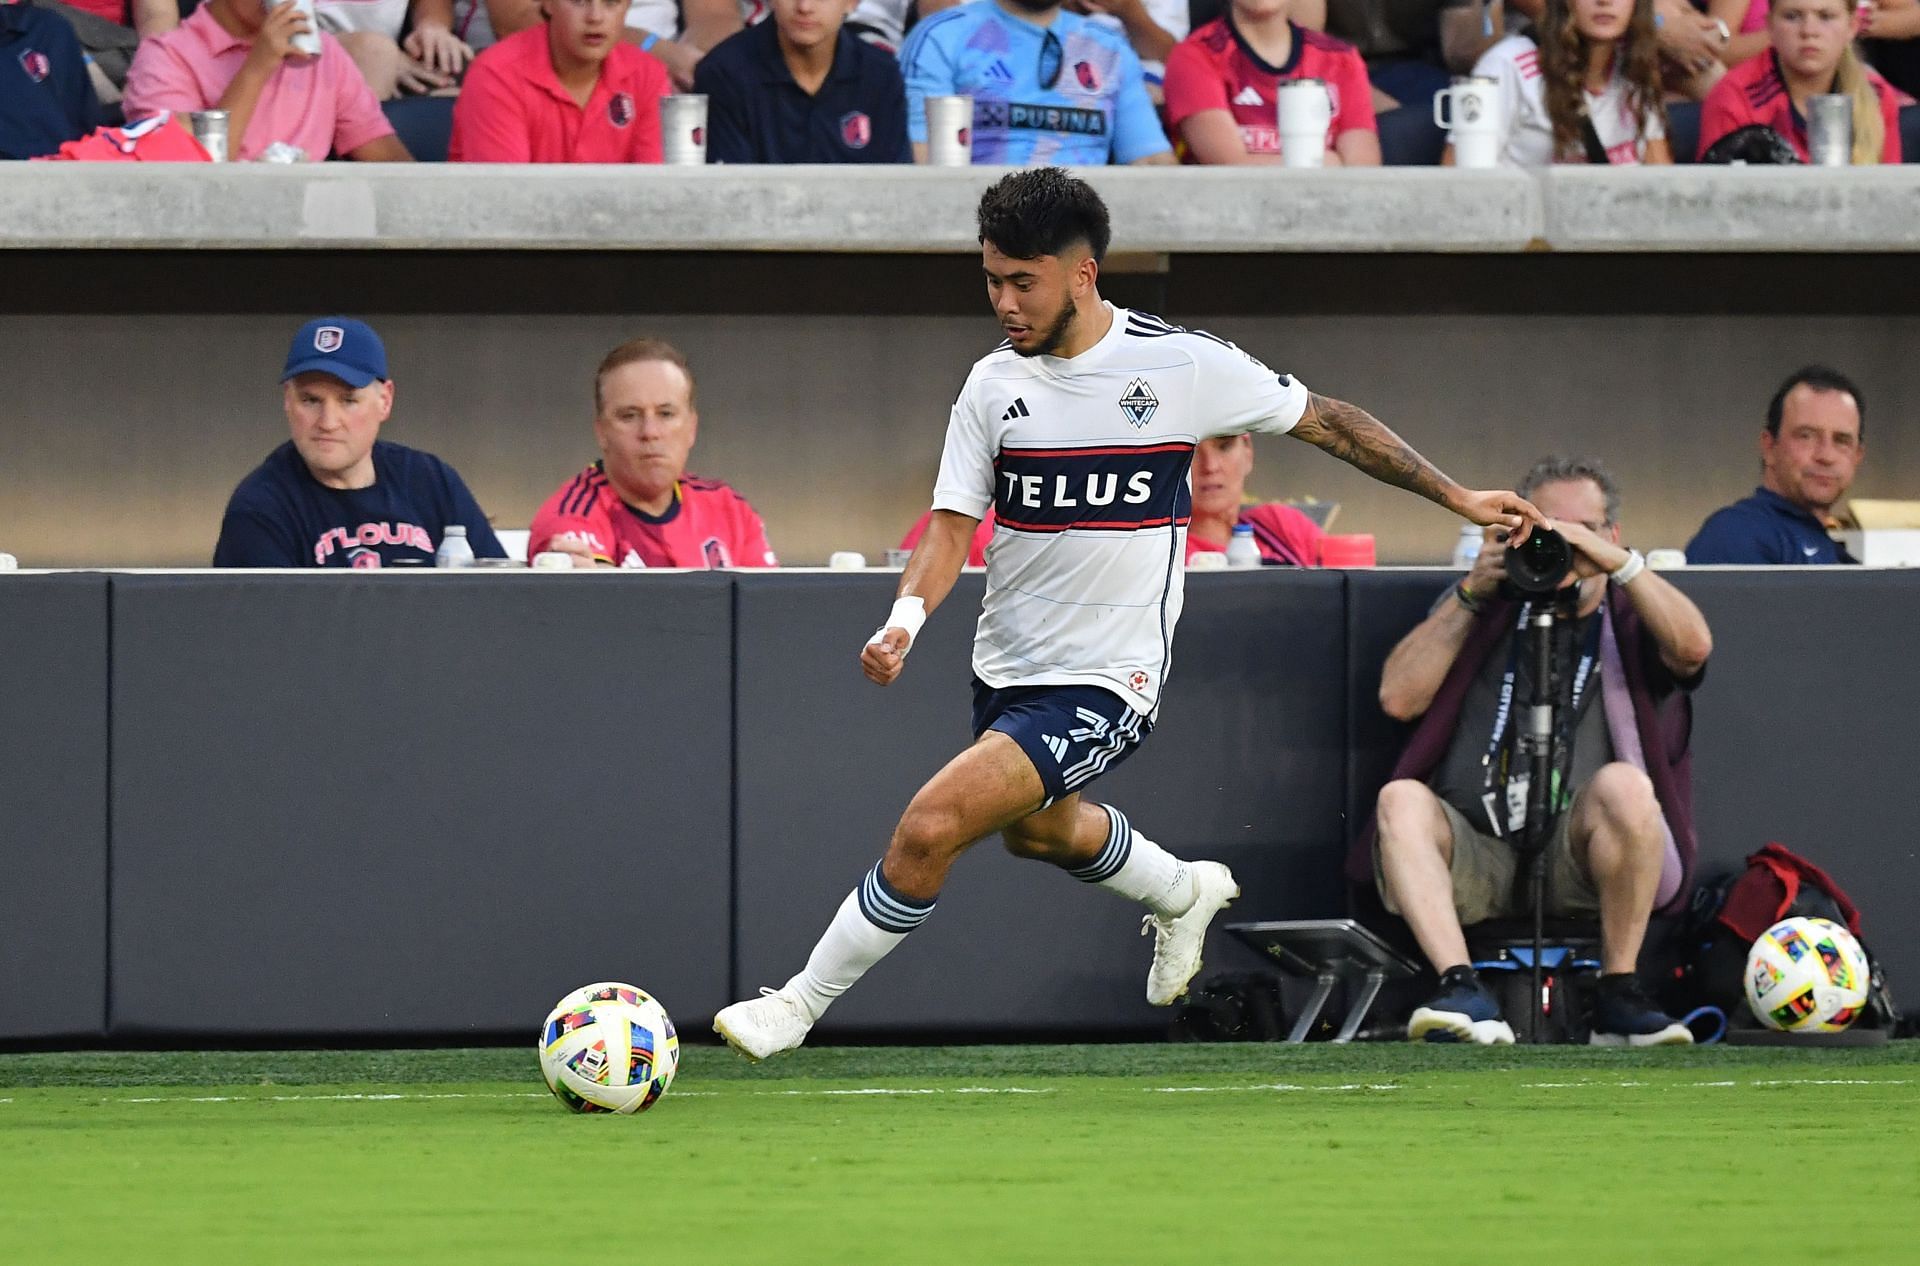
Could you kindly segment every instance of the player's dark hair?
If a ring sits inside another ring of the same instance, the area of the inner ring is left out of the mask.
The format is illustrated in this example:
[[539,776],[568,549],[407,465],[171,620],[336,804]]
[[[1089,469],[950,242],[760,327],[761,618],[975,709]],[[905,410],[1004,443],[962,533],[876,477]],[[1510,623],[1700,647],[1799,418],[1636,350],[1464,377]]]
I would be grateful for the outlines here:
[[687,378],[689,389],[689,405],[693,405],[696,391],[695,380],[685,356],[674,346],[664,340],[645,337],[630,340],[614,348],[605,356],[595,372],[594,383],[594,400],[596,414],[603,406],[602,385],[606,375],[629,364],[657,361],[677,366]]
[[1771,399],[1767,413],[1766,431],[1777,440],[1783,419],[1785,399],[1794,388],[1804,384],[1818,391],[1845,393],[1854,401],[1859,420],[1859,442],[1864,442],[1865,418],[1866,412],[1864,398],[1855,383],[1843,374],[1830,368],[1815,365],[1802,368],[1787,378]]
[[1101,198],[1086,182],[1055,166],[1016,171],[1000,179],[983,193],[978,209],[979,238],[1013,259],[1031,260],[1044,255],[1059,255],[1073,245],[1084,244],[1096,262],[1103,259],[1112,237],[1108,210]]

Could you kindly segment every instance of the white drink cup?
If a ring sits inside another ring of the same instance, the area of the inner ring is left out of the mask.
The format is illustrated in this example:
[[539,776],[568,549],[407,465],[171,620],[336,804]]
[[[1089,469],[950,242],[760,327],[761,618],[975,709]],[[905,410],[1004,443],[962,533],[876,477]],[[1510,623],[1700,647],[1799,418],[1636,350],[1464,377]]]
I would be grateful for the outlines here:
[[[314,0],[296,0],[296,7],[307,19],[310,29],[305,33],[294,36],[290,42],[292,49],[311,58],[318,58],[321,54],[320,28],[315,13]],[[282,0],[263,0],[263,11],[272,11]]]
[[971,136],[974,110],[972,96],[962,95],[925,97],[927,133],[928,163],[932,166],[962,167],[971,165]]
[[829,568],[833,570],[863,570],[867,564],[863,554],[856,551],[834,551],[829,558]]
[[1332,119],[1331,97],[1325,82],[1318,79],[1304,78],[1285,81],[1278,90],[1277,119],[1283,166],[1290,168],[1320,167],[1324,165],[1328,134]]
[[686,93],[668,95],[660,99],[660,107],[663,147],[663,162],[667,165],[702,165],[706,163],[708,105],[707,95]]
[[1455,77],[1450,87],[1435,94],[1433,106],[1435,124],[1448,131],[1456,168],[1492,169],[1499,165],[1502,116],[1501,94],[1499,82],[1489,77]]

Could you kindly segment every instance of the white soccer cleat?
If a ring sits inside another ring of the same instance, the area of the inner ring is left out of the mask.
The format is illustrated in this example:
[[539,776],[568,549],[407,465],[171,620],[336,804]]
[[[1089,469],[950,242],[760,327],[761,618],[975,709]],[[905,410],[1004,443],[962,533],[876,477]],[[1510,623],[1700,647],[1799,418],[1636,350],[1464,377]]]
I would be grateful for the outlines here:
[[1188,986],[1202,965],[1202,951],[1205,934],[1214,916],[1241,893],[1230,869],[1218,862],[1200,861],[1191,863],[1196,899],[1186,912],[1170,920],[1149,914],[1143,922],[1142,935],[1151,929],[1156,942],[1147,984],[1147,1000],[1154,1006],[1168,1006],[1186,993]]
[[761,997],[733,1004],[721,1010],[714,1019],[713,1029],[733,1048],[750,1060],[756,1062],[794,1049],[801,1045],[813,1024],[800,1004],[782,991],[762,988]]

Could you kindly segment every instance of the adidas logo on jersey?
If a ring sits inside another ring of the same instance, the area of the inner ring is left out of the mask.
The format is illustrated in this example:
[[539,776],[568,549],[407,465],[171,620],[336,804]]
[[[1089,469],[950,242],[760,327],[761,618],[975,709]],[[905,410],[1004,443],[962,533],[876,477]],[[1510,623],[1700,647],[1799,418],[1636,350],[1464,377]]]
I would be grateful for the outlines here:
[[1069,747],[1067,740],[1056,736],[1044,735],[1043,742],[1054,755],[1056,762],[1065,762]]
[[987,80],[1003,83],[1012,83],[1014,79],[1013,73],[1003,60],[996,59],[984,70],[984,76]]
[[1252,85],[1246,85],[1233,99],[1233,104],[1241,106],[1257,107],[1265,105],[1263,97]]
[[1029,417],[1030,413],[1022,398],[1016,397],[1015,401],[1001,416],[1000,420],[1004,422]]

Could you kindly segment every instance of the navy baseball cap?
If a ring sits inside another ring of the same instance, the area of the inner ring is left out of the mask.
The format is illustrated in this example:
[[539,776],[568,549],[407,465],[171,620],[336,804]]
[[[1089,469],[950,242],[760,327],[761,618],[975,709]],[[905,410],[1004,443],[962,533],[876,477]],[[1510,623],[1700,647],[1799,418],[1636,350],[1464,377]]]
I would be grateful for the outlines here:
[[356,388],[364,387],[377,380],[386,380],[389,376],[384,346],[378,335],[365,323],[348,317],[320,317],[303,325],[291,341],[281,381],[285,382],[304,372],[325,372]]

